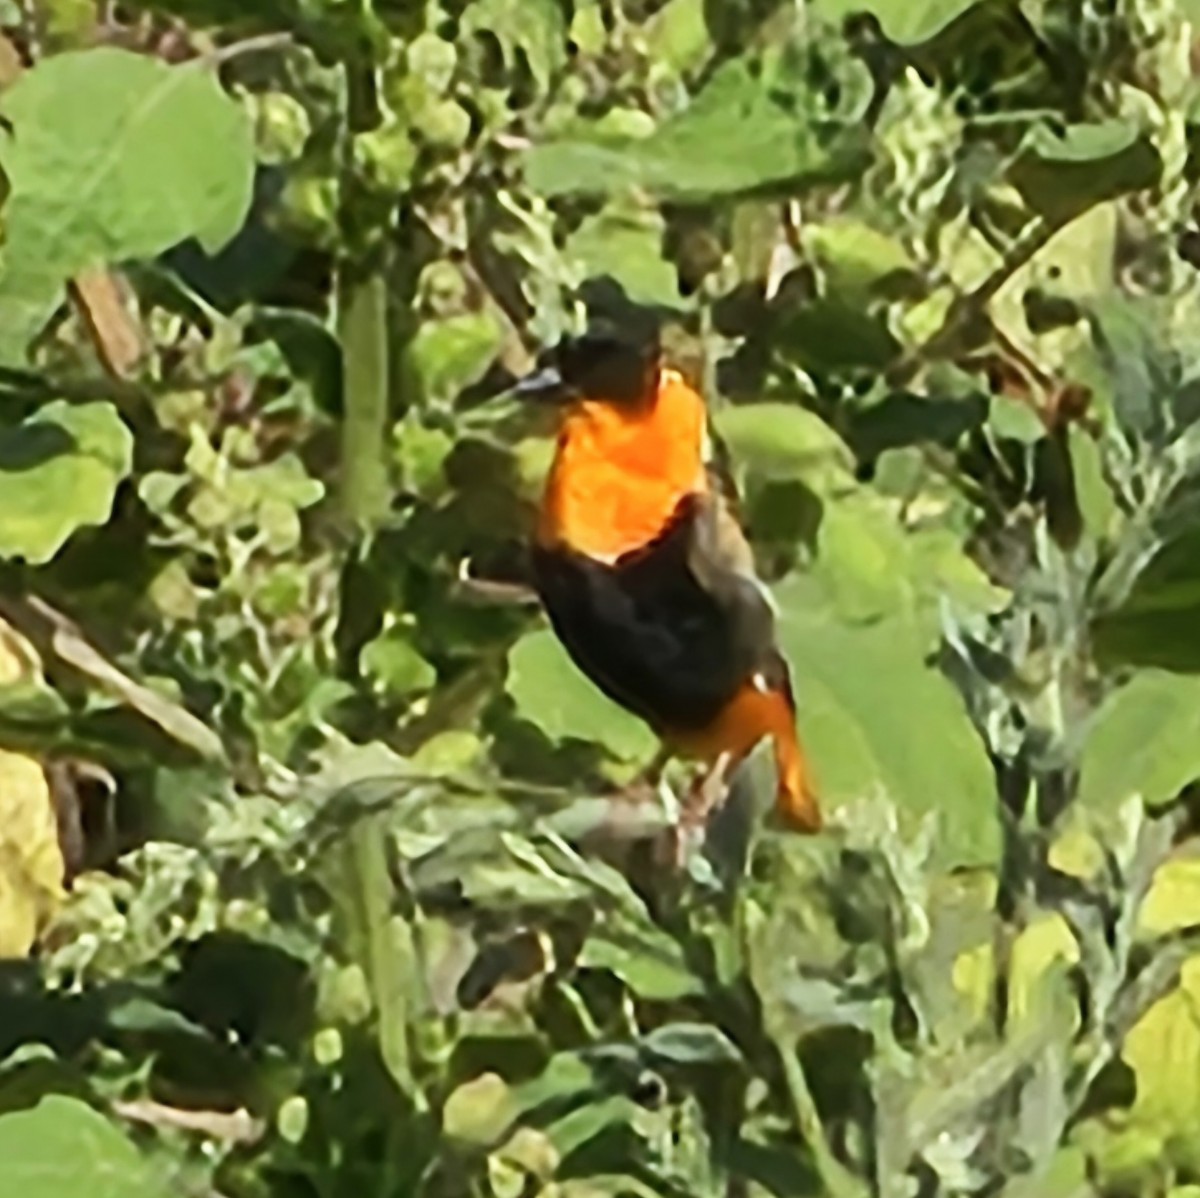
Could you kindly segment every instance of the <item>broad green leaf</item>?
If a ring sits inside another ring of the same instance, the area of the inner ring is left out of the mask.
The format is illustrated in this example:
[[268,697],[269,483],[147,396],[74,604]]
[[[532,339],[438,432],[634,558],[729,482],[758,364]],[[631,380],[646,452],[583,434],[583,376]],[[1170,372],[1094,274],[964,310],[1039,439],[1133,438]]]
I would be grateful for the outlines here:
[[166,1198],[172,1191],[148,1159],[142,1156],[131,1140],[110,1121],[82,1102],[51,1094],[32,1109],[0,1116],[0,1190],[27,1198],[62,1198],[66,1195],[86,1194],[91,1198]]
[[850,483],[854,463],[853,454],[837,432],[817,415],[798,405],[779,402],[760,402],[751,404],[724,406],[714,413],[712,420],[715,431],[727,444],[735,461],[763,479],[778,480],[800,479],[821,493],[837,482]]
[[991,396],[988,423],[991,432],[999,438],[1012,440],[1025,445],[1032,445],[1046,436],[1046,425],[1029,403],[1000,394]]
[[993,771],[983,745],[951,683],[927,663],[928,639],[913,615],[885,614],[870,622],[851,624],[838,616],[812,579],[794,578],[778,587],[781,643],[791,661],[802,741],[811,757],[817,790],[827,810],[880,791],[914,816],[935,815],[940,858],[962,865],[992,863],[1000,844]]
[[572,138],[538,144],[526,155],[526,175],[530,188],[548,197],[573,194],[610,194],[638,187],[663,197],[702,200],[812,178],[831,177],[850,166],[850,157],[825,146],[815,125],[768,94],[750,60],[734,60],[721,68],[685,111],[667,120],[649,137],[625,140]]
[[254,164],[253,132],[247,112],[223,92],[215,74],[202,60],[171,67],[158,58],[107,46],[44,58],[4,94],[0,110],[15,130],[3,150],[3,164],[12,189],[5,211],[7,237],[0,288],[0,359],[21,360],[28,342],[59,303],[65,279],[86,267],[154,256],[194,236],[210,254],[234,237],[249,211]]
[[847,17],[862,13],[869,13],[877,18],[884,33],[888,38],[903,45],[914,45],[928,41],[969,10],[980,4],[982,0],[814,0],[812,7],[815,14],[827,21],[841,23]]
[[577,739],[601,744],[618,758],[633,760],[652,755],[657,741],[644,724],[608,699],[576,667],[550,629],[540,629],[523,636],[509,653],[507,689],[521,715],[536,725],[552,740]]
[[423,324],[406,348],[406,355],[420,393],[425,399],[443,403],[453,401],[462,389],[478,381],[494,359],[502,341],[502,331],[495,318],[486,312],[462,314]]
[[872,491],[861,488],[826,504],[818,538],[816,573],[835,602],[840,618],[850,621],[905,614],[918,617],[920,629],[928,639],[938,635],[938,608],[946,597],[970,612],[993,613],[1002,610],[1010,600],[1007,592],[993,585],[975,562],[964,553],[960,538],[952,529],[931,525],[908,533]]
[[584,277],[609,275],[619,283],[633,302],[680,308],[685,302],[679,293],[676,269],[661,256],[665,221],[657,212],[613,204],[585,219],[564,246],[564,254],[578,263]]
[[1185,786],[1200,777],[1200,678],[1145,669],[1104,701],[1088,734],[1081,756],[1079,793],[1081,801],[1101,807],[1113,807],[1137,796],[1151,809],[1173,801]]
[[1152,140],[1130,121],[1114,119],[1097,123],[1069,125],[1061,135],[1042,125],[1032,131],[1010,169],[1010,178],[1028,205],[1054,224],[1062,224],[1094,205],[1156,184],[1162,171],[1162,160]]
[[109,518],[117,486],[131,470],[133,438],[114,406],[106,402],[74,405],[58,400],[42,407],[25,423],[0,431],[0,558],[22,558],[34,564],[46,563],[57,554],[69,537],[81,527],[104,524]]

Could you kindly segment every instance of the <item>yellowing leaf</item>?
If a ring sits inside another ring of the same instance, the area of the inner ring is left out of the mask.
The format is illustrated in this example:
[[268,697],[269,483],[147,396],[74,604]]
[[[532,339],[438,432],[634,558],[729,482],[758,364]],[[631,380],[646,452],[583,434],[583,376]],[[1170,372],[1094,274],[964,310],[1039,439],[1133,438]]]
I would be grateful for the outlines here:
[[[1009,999],[1009,1014],[1014,1023],[1035,1012],[1036,986],[1044,973],[1055,961],[1078,962],[1078,946],[1065,921],[1059,915],[1048,915],[1035,921],[1018,936],[1012,948]],[[986,1010],[994,978],[993,950],[991,944],[982,944],[956,959],[953,970],[955,988],[968,999],[980,1018]]]
[[[26,956],[33,944],[42,921],[62,893],[65,868],[58,840],[56,817],[45,772],[36,758],[0,749],[0,959]],[[34,653],[14,630],[0,621],[0,685],[15,683],[38,672]]]
[[1170,861],[1158,869],[1141,910],[1139,930],[1144,934],[1158,936],[1200,924],[1200,859]]
[[1200,1015],[1197,1005],[1200,1000],[1200,958],[1192,958],[1183,967],[1179,987],[1154,1005],[1127,1037],[1123,1057],[1136,1076],[1136,1097],[1130,1116],[1138,1126],[1167,1135],[1194,1138],[1200,1126]]

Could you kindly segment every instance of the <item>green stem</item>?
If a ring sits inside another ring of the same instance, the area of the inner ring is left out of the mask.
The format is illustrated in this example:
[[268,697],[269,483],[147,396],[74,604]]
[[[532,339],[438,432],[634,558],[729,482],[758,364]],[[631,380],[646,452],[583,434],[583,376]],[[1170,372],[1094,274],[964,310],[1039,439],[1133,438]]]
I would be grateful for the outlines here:
[[786,1040],[777,1041],[796,1129],[809,1148],[818,1174],[829,1198],[865,1198],[866,1187],[847,1170],[835,1156],[829,1143],[795,1047],[788,1048]]
[[376,526],[386,514],[391,500],[386,453],[388,414],[388,299],[385,275],[378,268],[362,275],[349,264],[342,264],[337,281],[337,332],[343,355],[343,414],[340,460],[341,507],[347,519],[364,532]]

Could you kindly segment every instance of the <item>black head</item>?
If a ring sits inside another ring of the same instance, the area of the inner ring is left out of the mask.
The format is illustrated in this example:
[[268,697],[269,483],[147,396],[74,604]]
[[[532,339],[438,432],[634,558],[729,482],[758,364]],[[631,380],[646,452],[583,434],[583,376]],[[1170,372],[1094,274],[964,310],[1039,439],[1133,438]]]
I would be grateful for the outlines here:
[[655,393],[660,365],[661,349],[657,330],[620,328],[606,323],[597,322],[580,336],[564,338],[540,357],[537,369],[517,384],[515,391],[518,395],[562,402],[580,399],[590,399],[620,404],[639,404]]

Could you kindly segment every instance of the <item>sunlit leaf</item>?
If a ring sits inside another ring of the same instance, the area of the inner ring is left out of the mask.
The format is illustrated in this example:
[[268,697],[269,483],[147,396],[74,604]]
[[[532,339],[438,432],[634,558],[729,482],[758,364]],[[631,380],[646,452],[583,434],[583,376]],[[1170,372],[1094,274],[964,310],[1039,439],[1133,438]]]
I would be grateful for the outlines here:
[[736,194],[806,178],[830,177],[849,168],[852,158],[848,148],[835,152],[824,145],[814,124],[781,106],[765,91],[749,61],[735,60],[720,69],[684,112],[664,123],[649,137],[624,141],[571,139],[544,143],[533,148],[526,157],[526,174],[530,187],[544,195],[608,194],[638,187],[666,198],[697,199]]
[[59,301],[66,278],[87,266],[153,256],[194,236],[209,253],[219,250],[239,229],[250,206],[253,165],[253,134],[248,114],[222,91],[215,72],[200,60],[171,67],[155,56],[109,47],[47,56],[5,93],[1,111],[15,130],[2,155],[12,189],[5,211],[7,237],[0,283],[0,356],[16,362]]
[[131,468],[133,437],[113,406],[104,402],[77,406],[58,401],[43,407],[24,423],[0,432],[0,557],[20,558],[42,564],[54,556],[77,528],[102,524],[109,518],[116,488]]
[[1146,669],[1115,691],[1100,708],[1083,747],[1080,770],[1080,800],[1101,807],[1113,807],[1137,796],[1151,809],[1173,801],[1184,787],[1200,776],[1200,678]]
[[33,1198],[59,1198],[66,1193],[87,1193],[95,1198],[165,1198],[172,1191],[153,1165],[121,1130],[93,1109],[73,1099],[52,1095],[44,1099],[33,1109],[0,1116],[0,1183],[7,1191]]
[[817,790],[828,809],[881,791],[915,817],[929,815],[936,820],[940,855],[959,864],[992,862],[1000,844],[992,768],[983,745],[952,685],[927,662],[925,640],[912,617],[882,614],[871,622],[853,623],[841,619],[809,581],[797,578],[778,588],[781,641],[792,663],[802,739],[812,758]]
[[574,739],[597,742],[617,756],[629,760],[645,757],[652,753],[657,742],[648,728],[601,693],[575,666],[551,631],[544,629],[527,634],[514,647],[509,656],[507,688],[521,714],[535,724],[553,740]]

